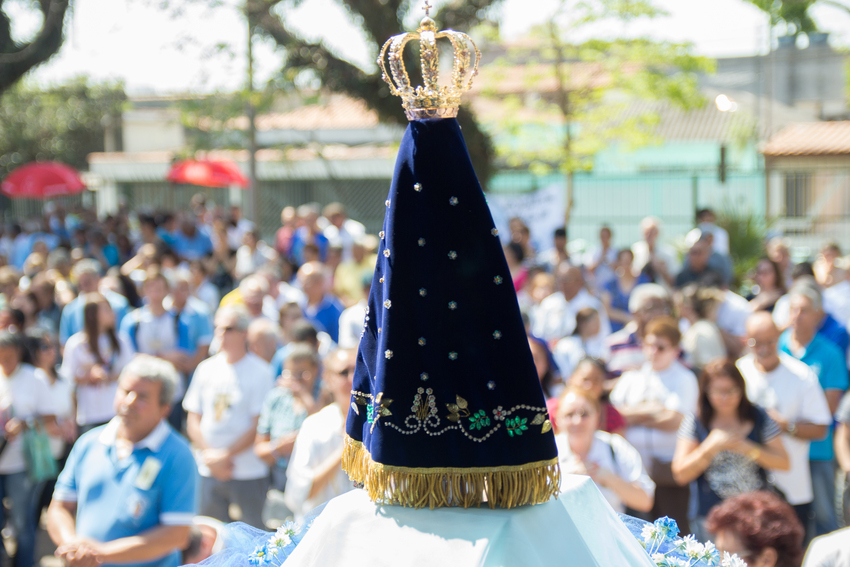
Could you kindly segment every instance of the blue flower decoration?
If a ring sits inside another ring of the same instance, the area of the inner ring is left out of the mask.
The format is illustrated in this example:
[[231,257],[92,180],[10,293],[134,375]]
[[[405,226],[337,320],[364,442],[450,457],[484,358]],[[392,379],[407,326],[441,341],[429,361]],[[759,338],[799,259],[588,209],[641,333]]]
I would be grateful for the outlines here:
[[251,565],[260,566],[265,564],[270,563],[272,556],[269,551],[266,545],[260,545],[248,556],[248,560]]
[[678,527],[677,522],[673,519],[666,516],[665,517],[659,518],[654,522],[655,526],[661,531],[666,539],[671,540],[676,537],[677,537],[680,531]]

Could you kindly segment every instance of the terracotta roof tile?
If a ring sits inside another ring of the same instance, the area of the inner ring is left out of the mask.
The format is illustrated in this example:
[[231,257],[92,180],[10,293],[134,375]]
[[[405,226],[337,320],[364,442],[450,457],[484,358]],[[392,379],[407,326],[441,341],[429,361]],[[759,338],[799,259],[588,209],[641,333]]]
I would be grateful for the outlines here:
[[274,130],[318,130],[367,129],[376,127],[379,122],[377,112],[368,108],[364,101],[356,99],[343,95],[332,95],[326,103],[306,105],[285,113],[272,113],[257,117],[257,129],[261,131]]
[[838,121],[834,122],[816,122],[792,124],[774,135],[763,148],[762,153],[767,157],[795,156],[850,155],[850,121]]

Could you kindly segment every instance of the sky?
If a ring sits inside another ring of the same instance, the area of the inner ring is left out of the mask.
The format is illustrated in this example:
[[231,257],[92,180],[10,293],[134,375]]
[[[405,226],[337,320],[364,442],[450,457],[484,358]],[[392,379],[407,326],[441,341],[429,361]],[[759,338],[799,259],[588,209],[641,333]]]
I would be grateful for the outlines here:
[[[75,0],[66,40],[59,54],[33,72],[31,78],[42,84],[58,83],[79,75],[89,76],[94,80],[123,80],[130,94],[164,94],[180,92],[209,92],[239,89],[245,82],[246,25],[235,7],[240,0],[222,0],[222,6],[212,10],[195,4],[176,16],[159,8],[159,0]],[[621,33],[650,36],[656,39],[693,42],[696,54],[714,57],[750,55],[767,52],[768,36],[766,15],[744,0],[657,0],[657,5],[665,9],[670,15],[619,29],[599,30],[603,33]],[[372,65],[377,48],[364,42],[358,29],[335,0],[306,0],[297,8],[284,15],[305,37],[325,40],[335,51],[364,66]],[[523,35],[531,26],[547,21],[561,0],[506,0],[501,10],[501,33],[507,40]],[[814,16],[821,28],[832,33],[833,46],[850,46],[850,17],[832,8],[824,7],[815,10]],[[269,78],[281,65],[281,55],[270,40],[254,39],[257,83]],[[20,4],[12,3],[8,10],[16,25],[14,32],[22,39],[38,25],[38,20],[24,17]]]

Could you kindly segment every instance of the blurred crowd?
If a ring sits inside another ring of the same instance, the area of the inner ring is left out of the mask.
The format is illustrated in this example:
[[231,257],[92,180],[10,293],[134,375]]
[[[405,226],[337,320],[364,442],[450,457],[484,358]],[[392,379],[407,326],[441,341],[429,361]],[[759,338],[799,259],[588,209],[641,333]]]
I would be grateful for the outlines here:
[[[99,219],[92,211],[47,207],[43,218],[7,223],[0,230],[0,408],[5,434],[0,456],[0,493],[7,501],[4,518],[17,541],[16,565],[32,565],[36,522],[54,492],[51,480],[36,482],[20,447],[22,432],[37,423],[45,428],[59,471],[82,434],[113,422],[127,393],[121,373],[140,353],[168,362],[179,374],[163,417],[191,443],[200,477],[197,515],[223,522],[239,519],[252,525],[273,527],[291,516],[297,519],[319,504],[354,487],[341,469],[343,436],[358,342],[366,315],[378,241],[338,203],[284,208],[279,229],[266,239],[235,207],[215,207],[197,194],[186,211],[127,211]],[[788,244],[779,238],[766,242],[743,297],[736,292],[729,237],[710,209],[700,210],[681,254],[667,243],[683,235],[664,235],[661,220],[649,217],[640,222],[641,240],[618,248],[612,229],[602,226],[596,243],[581,255],[569,255],[566,229],[556,230],[547,249],[534,249],[531,227],[513,218],[503,247],[527,329],[529,344],[555,428],[562,472],[590,475],[614,509],[652,519],[666,514],[703,539],[720,536],[729,550],[749,545],[734,516],[727,503],[757,493],[786,516],[801,547],[787,552],[766,543],[749,557],[750,565],[798,566],[810,539],[836,531],[850,520],[850,399],[847,395],[850,311],[850,268],[837,244],[828,242],[810,262],[792,263]],[[196,561],[214,549],[208,523],[197,522],[183,560]]]

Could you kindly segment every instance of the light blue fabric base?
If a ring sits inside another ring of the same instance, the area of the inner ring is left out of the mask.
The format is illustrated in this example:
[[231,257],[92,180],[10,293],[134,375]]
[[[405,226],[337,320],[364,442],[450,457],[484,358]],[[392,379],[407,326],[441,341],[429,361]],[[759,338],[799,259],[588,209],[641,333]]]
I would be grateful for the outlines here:
[[404,566],[416,567],[452,565],[461,567],[532,566],[574,565],[584,567],[653,567],[650,558],[587,476],[564,475],[561,497],[544,504],[507,510],[484,507],[474,509],[446,508],[431,510],[375,505],[363,490],[354,490],[330,501],[286,562],[287,567],[329,566],[363,567]]

